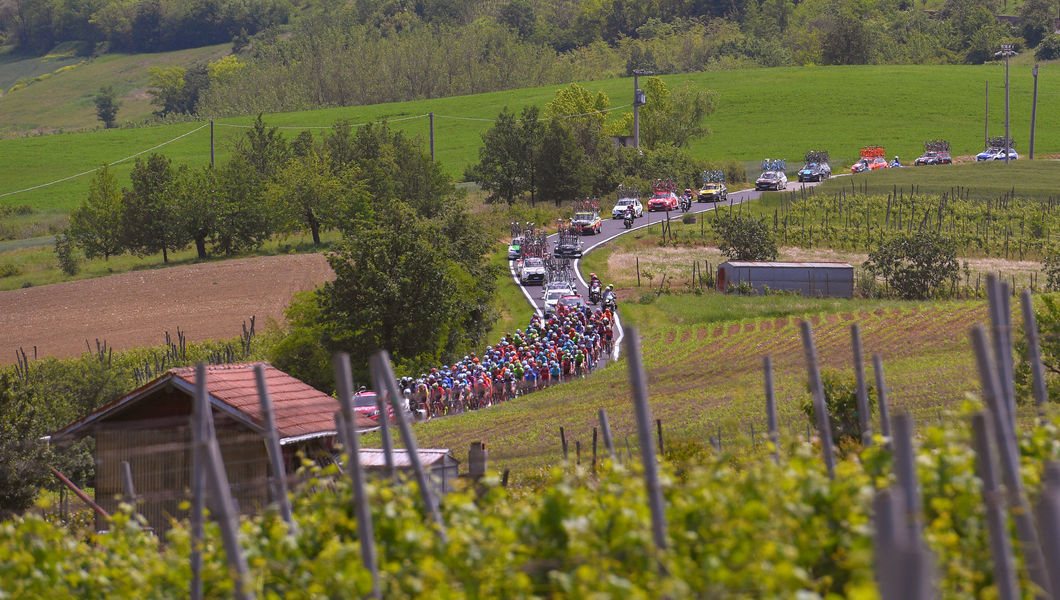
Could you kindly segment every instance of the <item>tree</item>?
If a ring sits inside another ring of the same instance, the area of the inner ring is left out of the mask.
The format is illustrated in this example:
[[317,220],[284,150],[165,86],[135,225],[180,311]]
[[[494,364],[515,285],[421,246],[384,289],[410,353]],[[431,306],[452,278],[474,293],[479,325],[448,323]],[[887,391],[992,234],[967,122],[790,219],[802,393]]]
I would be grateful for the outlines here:
[[574,134],[566,122],[559,119],[552,119],[545,129],[537,156],[536,167],[539,192],[543,198],[553,200],[558,206],[565,200],[572,200],[588,193],[588,182],[584,179],[585,152],[577,145]]
[[1036,47],[1048,35],[1055,34],[1054,18],[1057,13],[1057,5],[1056,0],[1024,0],[1020,10],[1020,21],[1019,26],[1023,37],[1028,47]]
[[150,76],[148,94],[152,96],[151,104],[158,106],[157,115],[164,116],[170,113],[188,112],[183,110],[186,105],[184,93],[185,76],[187,72],[186,68],[178,65],[167,67],[154,66],[149,68]]
[[187,245],[188,239],[176,218],[176,206],[169,188],[174,179],[174,172],[169,158],[153,152],[146,161],[138,158],[131,174],[132,188],[123,191],[122,236],[125,247],[140,256],[162,252],[164,263],[168,263],[168,251],[179,249]]
[[237,141],[234,153],[239,157],[259,175],[266,179],[270,179],[285,165],[291,154],[289,146],[276,127],[267,128],[263,121],[262,114],[259,113],[253,125],[243,138]]
[[216,224],[211,239],[213,251],[228,255],[260,247],[274,233],[276,219],[267,203],[262,200],[265,183],[262,177],[241,157],[237,156],[219,168],[216,177]]
[[[352,217],[345,210],[345,199],[363,190],[359,185],[345,185],[341,175],[333,174],[327,156],[312,148],[307,155],[291,159],[277,175],[275,180],[266,186],[265,199],[275,210],[281,222],[281,229],[290,231],[306,227],[310,231],[315,245],[321,245],[320,232],[322,227],[333,227],[340,223],[343,217]],[[352,187],[353,193],[347,192]]]
[[884,279],[900,298],[907,299],[925,299],[937,295],[943,284],[952,280],[958,276],[959,266],[956,256],[956,245],[953,240],[927,231],[901,234],[890,240],[881,243],[871,250],[864,266],[869,272]]
[[[860,443],[863,435],[858,410],[856,379],[847,377],[834,370],[824,369],[821,373],[822,386],[832,434],[837,445],[845,438],[851,441]],[[802,404],[802,410],[812,423],[817,424],[816,408],[812,396]],[[866,382],[870,416],[875,407],[875,391],[871,383]]]
[[[448,243],[439,222],[417,216],[412,208],[399,201],[376,213],[375,219],[359,221],[338,251],[328,257],[337,277],[317,291],[324,346],[330,351],[349,351],[356,365],[365,365],[371,353],[381,348],[387,349],[395,363],[407,369],[418,369],[448,360],[458,352],[480,345],[482,331],[481,305],[492,295],[491,278],[483,278],[449,255],[455,244]],[[475,263],[486,260],[480,254]]]
[[480,162],[475,165],[469,165],[465,172],[465,178],[478,183],[488,194],[486,200],[492,203],[504,200],[510,207],[519,196],[530,188],[530,167],[533,163],[532,148],[538,141],[523,138],[524,129],[516,120],[514,115],[506,107],[499,115],[493,127],[482,135],[483,144],[479,149]]
[[114,127],[116,116],[120,106],[117,98],[117,94],[113,87],[111,85],[100,87],[93,100],[96,108],[96,112],[98,119],[104,123],[105,128],[110,128]]
[[717,212],[712,226],[718,238],[719,250],[731,259],[735,260],[758,261],[766,261],[775,260],[777,256],[777,248],[776,243],[764,220],[738,214],[729,213],[719,216]]
[[176,226],[180,228],[183,237],[191,240],[195,245],[198,259],[203,260],[207,258],[207,241],[215,234],[218,223],[220,206],[218,172],[208,165],[198,170],[192,170],[183,165],[178,170],[175,178],[170,187],[170,192],[174,204],[172,217]]
[[[692,140],[708,134],[710,130],[702,123],[706,117],[713,113],[716,107],[717,95],[713,90],[703,90],[687,85],[672,92],[658,76],[644,79],[643,86],[648,103],[640,108],[640,146],[652,149],[662,145],[671,144],[680,148],[685,146]],[[627,115],[623,126],[626,131],[632,131],[632,115]]]
[[71,212],[70,226],[67,232],[69,236],[84,252],[89,259],[102,255],[106,261],[109,257],[120,253],[125,249],[121,237],[122,210],[122,195],[117,179],[105,164],[96,173],[89,185],[89,197]]

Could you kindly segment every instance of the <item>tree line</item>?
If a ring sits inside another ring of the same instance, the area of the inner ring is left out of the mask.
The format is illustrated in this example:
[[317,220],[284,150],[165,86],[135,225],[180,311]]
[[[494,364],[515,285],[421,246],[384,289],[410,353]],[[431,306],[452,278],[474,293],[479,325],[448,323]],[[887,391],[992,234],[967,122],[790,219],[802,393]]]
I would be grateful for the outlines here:
[[726,170],[728,181],[743,181],[747,177],[743,166],[733,161],[720,165],[694,159],[683,150],[689,141],[709,133],[704,121],[715,109],[716,93],[687,86],[671,91],[659,77],[649,77],[642,82],[649,101],[640,111],[640,149],[616,144],[612,136],[625,136],[632,131],[632,116],[627,114],[616,120],[608,120],[609,97],[603,92],[592,92],[576,84],[557,91],[556,97],[541,110],[535,106],[524,108],[518,116],[505,107],[492,127],[483,134],[477,163],[467,166],[464,178],[475,182],[486,192],[486,202],[504,202],[510,205],[521,199],[554,201],[557,205],[572,199],[605,196],[621,185],[647,192],[651,181],[660,178],[672,178],[682,187],[698,187],[703,171],[714,168]]
[[338,277],[295,304],[288,319],[295,327],[272,361],[313,384],[330,385],[329,356],[339,349],[367,362],[368,349],[387,348],[399,366],[438,364],[477,345],[492,323],[494,275],[488,263],[489,237],[482,222],[467,212],[463,193],[422,148],[422,140],[410,138],[382,123],[355,128],[341,120],[320,137],[305,130],[289,141],[258,117],[226,163],[194,169],[155,153],[136,162],[126,187],[104,165],[93,178],[86,198],[72,213],[69,227],[56,241],[56,253],[64,270],[76,273],[79,250],[89,259],[129,253],[141,256],[160,254],[166,263],[171,253],[193,245],[199,259],[254,250],[272,237],[300,231],[310,233],[314,245],[323,248],[321,232],[336,229],[342,238],[328,248],[328,261]]

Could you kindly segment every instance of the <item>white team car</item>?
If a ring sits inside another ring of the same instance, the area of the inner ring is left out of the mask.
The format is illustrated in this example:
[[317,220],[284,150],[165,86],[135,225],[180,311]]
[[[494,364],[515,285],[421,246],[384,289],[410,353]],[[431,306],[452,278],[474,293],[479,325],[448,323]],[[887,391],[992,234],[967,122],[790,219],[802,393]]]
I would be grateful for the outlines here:
[[537,284],[543,284],[544,282],[546,271],[543,259],[536,257],[530,257],[523,259],[519,269],[519,278],[522,285]]
[[623,218],[628,207],[632,204],[635,217],[640,217],[643,215],[644,207],[638,198],[621,198],[612,210],[612,219],[619,219]]

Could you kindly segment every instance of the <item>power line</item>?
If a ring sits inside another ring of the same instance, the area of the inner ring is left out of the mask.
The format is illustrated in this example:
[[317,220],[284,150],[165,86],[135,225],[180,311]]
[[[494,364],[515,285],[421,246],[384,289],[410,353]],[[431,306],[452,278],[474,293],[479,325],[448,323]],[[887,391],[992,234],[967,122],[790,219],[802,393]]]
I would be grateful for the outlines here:
[[[101,167],[97,167],[79,173],[34,186],[10,192],[0,193],[0,198],[39,189],[81,177],[95,172]],[[195,129],[162,143],[108,164],[108,166],[119,164],[172,143],[207,127],[210,123],[204,123]],[[568,119],[615,111],[632,106],[632,103],[605,109],[576,114],[560,115],[555,118]],[[359,127],[375,123],[396,122],[425,118],[429,114],[423,114],[381,121],[374,121],[352,124],[351,127]],[[443,118],[453,120],[475,121],[480,122],[497,122],[493,119],[435,114],[435,118]],[[336,126],[279,126],[274,129],[289,130],[332,129]],[[253,125],[243,125],[223,123],[214,123],[218,126],[242,129],[251,129]],[[544,119],[539,117],[539,121]]]
[[[97,171],[101,167],[97,167],[86,171],[49,182],[15,191],[8,192],[0,194],[0,198],[7,196],[34,190],[39,189],[63,182],[71,180]],[[122,163],[148,152],[155,150],[192,134],[206,127],[209,123],[205,123],[191,131],[187,132],[167,141],[108,164],[108,166]]]

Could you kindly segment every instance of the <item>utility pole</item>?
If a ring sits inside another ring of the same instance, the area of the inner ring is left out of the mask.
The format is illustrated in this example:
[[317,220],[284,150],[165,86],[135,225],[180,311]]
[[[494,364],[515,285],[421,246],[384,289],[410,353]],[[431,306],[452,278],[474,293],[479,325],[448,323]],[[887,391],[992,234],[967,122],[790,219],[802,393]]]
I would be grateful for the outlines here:
[[989,81],[986,81],[985,108],[985,116],[984,121],[985,125],[984,134],[984,151],[989,147],[989,125],[988,127],[989,119]]
[[1032,105],[1031,126],[1029,152],[1029,158],[1034,159],[1034,142],[1035,134],[1036,112],[1038,89],[1038,75],[1039,67],[1036,63],[1032,70],[1032,73],[1034,81],[1033,88]]
[[1010,44],[1002,44],[1001,50],[994,55],[1005,57],[1005,159],[1005,163],[1008,164],[1011,145],[1010,128],[1009,91],[1009,58],[1017,54],[1014,50],[1014,45]]
[[210,119],[210,149],[211,163],[211,167],[215,167],[215,148],[214,125],[214,120]]
[[652,75],[653,71],[642,69],[633,69],[634,79],[634,98],[633,102],[634,114],[634,147],[639,150],[640,146],[639,123],[639,107],[647,103],[645,93],[639,87],[639,75]]
[[435,141],[434,118],[434,113],[430,111],[429,116],[429,129],[430,151],[432,162],[436,161],[435,160]]

